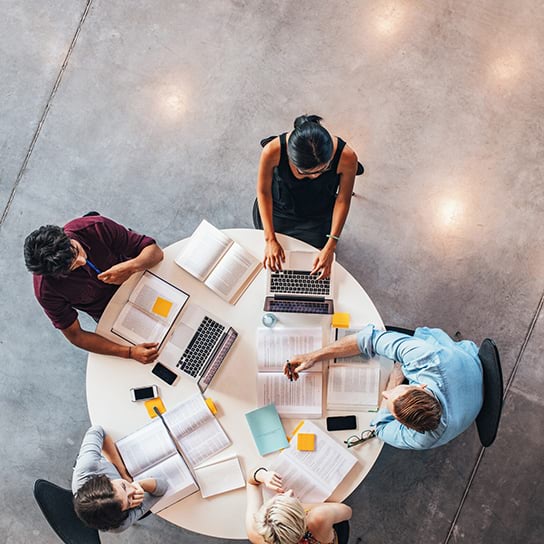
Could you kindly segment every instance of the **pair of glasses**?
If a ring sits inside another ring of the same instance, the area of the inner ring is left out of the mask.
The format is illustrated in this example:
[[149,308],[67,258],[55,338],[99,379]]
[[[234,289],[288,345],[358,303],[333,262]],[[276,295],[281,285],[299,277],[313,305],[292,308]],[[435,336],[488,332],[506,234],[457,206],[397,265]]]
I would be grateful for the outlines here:
[[353,435],[349,437],[344,442],[348,448],[358,445],[376,436],[375,430],[365,430],[359,435]]

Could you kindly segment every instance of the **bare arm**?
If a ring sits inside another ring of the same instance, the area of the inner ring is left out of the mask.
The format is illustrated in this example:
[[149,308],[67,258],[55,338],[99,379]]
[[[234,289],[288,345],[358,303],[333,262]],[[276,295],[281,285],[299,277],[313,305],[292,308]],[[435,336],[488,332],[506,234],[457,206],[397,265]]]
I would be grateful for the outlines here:
[[[340,175],[340,182],[338,194],[334,206],[330,234],[335,236],[340,237],[349,212],[357,168],[357,156],[353,150],[346,145],[341,156],[338,168],[338,172]],[[316,272],[320,270],[319,278],[330,277],[334,254],[338,241],[330,237],[314,262],[312,273]]]
[[259,470],[257,473],[259,479],[255,480],[253,477],[258,467],[254,467],[250,472],[250,475],[247,480],[246,493],[247,499],[246,514],[245,521],[247,534],[249,539],[252,544],[264,544],[264,540],[260,534],[256,532],[255,528],[254,517],[263,504],[262,493],[260,487],[261,483],[273,491],[283,494],[282,481],[281,476],[275,472],[264,469]]
[[129,278],[133,274],[147,269],[152,267],[158,263],[163,259],[163,252],[158,245],[154,244],[144,248],[137,257],[120,263],[113,266],[97,276],[99,280],[109,284],[121,284]]
[[123,358],[131,358],[145,364],[153,362],[158,356],[157,343],[146,343],[137,345],[130,348],[111,341],[96,333],[83,330],[81,327],[78,318],[69,327],[61,331],[64,335],[73,345],[90,352],[107,355],[111,355]]
[[264,268],[268,267],[274,270],[280,270],[285,259],[285,257],[283,249],[277,240],[273,224],[272,213],[273,208],[272,187],[272,180],[274,168],[279,163],[280,157],[280,143],[278,137],[267,144],[262,152],[259,164],[257,186],[257,198],[259,211],[263,225],[265,241],[265,256],[263,262]]
[[[307,354],[297,355],[289,360],[292,373],[294,380],[298,379],[298,372],[310,368],[317,362],[330,359],[344,357],[348,357],[359,354],[360,351],[357,340],[357,334],[344,337],[333,343],[313,352]],[[284,367],[284,374],[289,378],[289,370],[286,363]]]

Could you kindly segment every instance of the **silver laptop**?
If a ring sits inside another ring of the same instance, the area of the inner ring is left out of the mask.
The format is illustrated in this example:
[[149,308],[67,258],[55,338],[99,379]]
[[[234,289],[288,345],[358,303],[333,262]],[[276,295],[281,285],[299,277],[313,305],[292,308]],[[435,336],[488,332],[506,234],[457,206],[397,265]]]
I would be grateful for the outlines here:
[[330,278],[317,280],[319,274],[310,275],[313,266],[313,262],[317,254],[309,251],[287,251],[286,256],[286,261],[283,265],[283,270],[276,272],[267,270],[267,291],[264,310],[274,312],[312,313],[319,314],[334,314],[333,294],[334,278],[334,267]]
[[204,392],[217,372],[237,337],[238,333],[231,327],[196,304],[189,303],[183,311],[181,317],[164,347],[159,357],[159,361],[176,372],[184,374],[197,382],[201,391]]

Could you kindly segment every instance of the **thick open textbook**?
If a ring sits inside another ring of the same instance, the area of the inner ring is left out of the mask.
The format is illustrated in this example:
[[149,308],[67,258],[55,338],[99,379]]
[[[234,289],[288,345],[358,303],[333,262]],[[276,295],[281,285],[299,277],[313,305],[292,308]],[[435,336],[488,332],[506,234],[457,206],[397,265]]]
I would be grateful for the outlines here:
[[280,416],[291,418],[319,418],[322,414],[323,379],[321,363],[316,364],[307,371],[301,372],[297,381],[289,381],[283,372],[283,367],[286,361],[295,355],[307,353],[322,347],[322,330],[320,326],[310,328],[259,328],[257,332],[257,354],[258,360],[257,386],[258,406],[264,406],[270,404],[274,404]]
[[176,264],[201,281],[208,287],[222,298],[234,305],[262,267],[259,260],[245,248],[205,220],[203,220],[194,232],[185,248],[175,259]]
[[[167,492],[152,509],[156,512],[199,490],[192,473],[194,468],[206,461],[230,445],[230,440],[216,419],[211,413],[202,396],[197,394],[182,402],[162,415],[164,422],[158,417],[143,427],[118,441],[116,445],[128,471],[135,480],[150,477],[167,479],[169,486]],[[166,428],[165,423],[176,441],[175,445]],[[180,447],[182,455],[177,451],[176,444]]]
[[[325,501],[334,491],[357,463],[357,459],[319,427],[313,423],[306,421],[296,429],[290,443],[290,447],[281,452],[269,467],[282,476],[282,484],[285,489],[293,489],[295,496],[305,503],[317,503]],[[298,432],[316,434],[315,451],[299,451],[296,447],[297,440],[295,436]],[[272,493],[265,489],[266,494]]]
[[128,300],[112,326],[111,331],[117,335],[134,344],[138,344],[146,342],[162,342],[188,299],[189,295],[150,271],[145,271],[131,293]]

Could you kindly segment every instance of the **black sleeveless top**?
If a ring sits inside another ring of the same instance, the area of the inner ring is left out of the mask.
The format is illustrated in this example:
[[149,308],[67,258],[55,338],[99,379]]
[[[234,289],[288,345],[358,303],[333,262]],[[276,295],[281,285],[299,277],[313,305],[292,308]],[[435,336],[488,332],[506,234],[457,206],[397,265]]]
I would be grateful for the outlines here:
[[298,179],[294,176],[289,165],[287,150],[287,132],[279,135],[281,147],[279,165],[274,168],[272,183],[273,212],[274,216],[301,220],[313,218],[331,218],[340,181],[340,176],[337,172],[339,161],[343,150],[346,144],[342,139],[338,138],[338,146],[328,169],[315,179],[308,178]]

